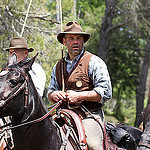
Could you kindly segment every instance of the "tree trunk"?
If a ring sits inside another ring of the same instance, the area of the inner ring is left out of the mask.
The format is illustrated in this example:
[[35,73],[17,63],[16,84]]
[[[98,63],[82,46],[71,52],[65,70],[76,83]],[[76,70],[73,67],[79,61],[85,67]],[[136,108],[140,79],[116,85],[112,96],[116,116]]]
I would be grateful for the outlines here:
[[139,84],[137,85],[136,92],[136,115],[135,126],[138,127],[142,121],[142,117],[141,112],[143,111],[144,105],[145,92],[146,88],[146,83],[148,72],[149,63],[150,57],[150,31],[148,32],[147,43],[145,49],[145,54],[143,60],[142,68],[141,71]]
[[111,36],[111,31],[113,30],[111,30],[113,18],[114,18],[114,13],[113,15],[115,7],[113,7],[117,4],[118,0],[106,0],[106,5],[105,16],[104,16],[100,32],[100,42],[98,52],[98,56],[102,58],[106,63],[108,61],[107,57],[108,58],[109,45],[109,41]]
[[121,105],[120,92],[120,88],[118,88],[118,92],[116,101],[116,105],[114,110],[115,114],[115,116],[117,119],[118,120],[122,122],[124,121],[124,115],[122,113],[121,109]]

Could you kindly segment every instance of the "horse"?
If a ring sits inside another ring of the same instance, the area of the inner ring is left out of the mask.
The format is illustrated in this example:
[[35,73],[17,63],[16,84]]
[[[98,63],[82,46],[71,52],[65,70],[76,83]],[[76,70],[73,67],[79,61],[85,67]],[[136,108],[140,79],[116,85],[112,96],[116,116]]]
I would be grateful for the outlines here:
[[[8,66],[8,67],[3,70],[0,75],[0,117],[11,116],[12,116],[11,123],[12,121],[12,126],[15,126],[33,120],[42,116],[48,111],[42,102],[37,92],[30,76],[29,75],[28,71],[30,70],[33,63],[35,59],[35,57],[32,59],[28,61],[22,61],[19,63],[17,63],[17,58],[15,54],[9,59]],[[25,125],[23,126],[12,129],[13,138],[14,142],[15,150],[42,150],[40,149],[47,150],[57,150],[60,148],[61,144],[61,138],[59,134],[52,118],[47,118],[42,121],[38,123]]]
[[[30,75],[29,72],[34,62],[37,55],[32,58],[27,60],[23,60],[17,63],[17,58],[14,53],[8,60],[8,65],[1,71],[0,76],[0,118],[7,116],[11,116],[11,124],[10,129],[12,129],[12,132],[14,144],[14,149],[17,150],[56,150],[63,149],[67,148],[63,145],[68,139],[68,131],[66,126],[66,133],[62,131],[61,127],[55,122],[51,115],[46,106],[37,92]],[[84,145],[85,148],[81,148],[81,147],[78,143],[77,146],[75,141],[73,144],[67,144],[69,150],[86,150],[86,146]],[[66,138],[63,141],[63,135]],[[65,111],[61,112],[64,113]]]
[[148,105],[147,105],[145,109],[144,109],[142,113],[143,119],[143,135],[142,133],[141,137],[137,150],[150,150],[150,104]]

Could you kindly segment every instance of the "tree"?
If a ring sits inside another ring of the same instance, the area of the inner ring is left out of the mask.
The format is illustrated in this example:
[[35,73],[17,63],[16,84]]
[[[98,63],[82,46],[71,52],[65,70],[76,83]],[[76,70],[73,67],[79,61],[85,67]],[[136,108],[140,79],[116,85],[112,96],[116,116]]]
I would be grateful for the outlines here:
[[150,16],[146,14],[150,14],[150,2],[148,1],[142,1],[139,4],[140,11],[138,8],[138,15],[140,19],[139,18],[139,22],[138,22],[145,31],[144,33],[146,33],[145,36],[146,39],[145,52],[143,59],[143,61],[140,74],[139,75],[139,81],[137,85],[136,92],[136,115],[135,126],[139,126],[140,125],[142,121],[142,117],[141,112],[142,112],[144,107],[144,103],[146,87],[146,83],[147,79],[148,71],[150,60],[150,22]]
[[99,56],[106,62],[108,61],[108,57],[109,45],[112,32],[113,28],[116,28],[116,26],[113,26],[112,23],[114,16],[115,7],[118,1],[119,0],[115,0],[109,1],[111,0],[106,0],[106,4],[105,15],[103,19],[103,20],[100,31],[99,36],[100,36],[100,40],[98,52],[98,56]]
[[147,34],[147,43],[145,47],[145,53],[142,66],[140,76],[139,84],[137,85],[136,94],[136,115],[135,126],[137,126],[137,127],[141,124],[142,120],[142,117],[141,112],[143,111],[144,105],[144,101],[146,88],[146,84],[148,72],[149,65],[150,59],[150,31],[148,31]]

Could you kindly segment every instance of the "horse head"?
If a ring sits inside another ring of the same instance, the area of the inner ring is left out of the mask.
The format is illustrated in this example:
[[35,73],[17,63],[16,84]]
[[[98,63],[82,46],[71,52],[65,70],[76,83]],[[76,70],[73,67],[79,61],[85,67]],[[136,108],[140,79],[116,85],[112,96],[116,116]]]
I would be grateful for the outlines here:
[[145,109],[144,109],[142,113],[143,119],[143,131],[144,131],[142,135],[141,134],[141,139],[137,150],[145,150],[150,149],[150,104],[148,105],[147,105]]
[[[31,59],[25,59],[17,63],[17,57],[15,53],[12,55],[11,55],[8,61],[8,66],[2,69],[2,70],[0,73],[0,117],[10,116],[17,115],[24,111],[24,107],[26,102],[26,97],[22,94],[20,93],[27,92],[28,81],[30,77],[28,73],[28,72],[31,68],[31,67],[34,62],[37,55],[35,56]],[[16,95],[18,95],[17,98],[16,100]]]

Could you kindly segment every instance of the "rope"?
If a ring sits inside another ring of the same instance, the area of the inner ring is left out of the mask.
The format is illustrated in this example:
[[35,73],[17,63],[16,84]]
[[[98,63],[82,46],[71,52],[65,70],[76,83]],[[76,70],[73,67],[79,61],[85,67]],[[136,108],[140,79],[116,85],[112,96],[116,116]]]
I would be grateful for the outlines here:
[[61,0],[60,1],[60,23],[61,33],[62,31],[62,11]]
[[[63,68],[64,63],[63,61],[62,66],[62,92],[66,91],[65,90],[64,76],[64,66]],[[60,1],[60,27],[62,33],[62,9],[61,0]],[[61,48],[62,58],[63,60],[63,44],[61,44]]]
[[26,16],[22,30],[21,35],[20,33],[20,37],[22,37],[22,33],[23,34],[26,23],[29,11],[32,1],[33,0],[30,0],[30,1],[26,15]]

